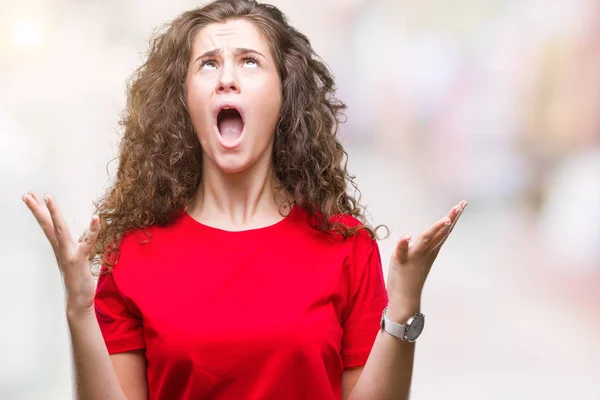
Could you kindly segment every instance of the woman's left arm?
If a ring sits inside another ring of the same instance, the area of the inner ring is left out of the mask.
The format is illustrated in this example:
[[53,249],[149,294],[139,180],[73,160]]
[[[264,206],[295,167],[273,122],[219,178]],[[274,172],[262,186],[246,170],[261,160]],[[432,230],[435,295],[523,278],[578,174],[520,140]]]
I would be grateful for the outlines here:
[[[428,274],[442,246],[451,232],[467,203],[462,201],[451,209],[448,214],[425,230],[413,242],[408,234],[399,240],[391,260],[387,279],[388,305],[386,313],[387,318],[399,324],[406,324],[409,318],[420,310],[421,293]],[[364,369],[346,370],[342,382],[345,394],[349,393],[348,400],[388,400],[408,399],[413,367],[415,344],[395,337],[380,329]]]

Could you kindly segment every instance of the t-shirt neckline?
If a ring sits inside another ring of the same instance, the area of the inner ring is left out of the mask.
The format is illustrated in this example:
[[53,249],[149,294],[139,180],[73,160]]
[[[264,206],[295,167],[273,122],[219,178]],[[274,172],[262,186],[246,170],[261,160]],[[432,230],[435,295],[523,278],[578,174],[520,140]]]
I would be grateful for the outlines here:
[[202,230],[216,234],[236,235],[253,234],[264,233],[271,232],[287,225],[293,218],[295,214],[297,214],[299,207],[294,203],[291,207],[289,213],[280,220],[270,225],[262,226],[264,227],[253,228],[236,231],[223,229],[202,223],[191,216],[185,208],[183,211],[183,217],[188,223]]

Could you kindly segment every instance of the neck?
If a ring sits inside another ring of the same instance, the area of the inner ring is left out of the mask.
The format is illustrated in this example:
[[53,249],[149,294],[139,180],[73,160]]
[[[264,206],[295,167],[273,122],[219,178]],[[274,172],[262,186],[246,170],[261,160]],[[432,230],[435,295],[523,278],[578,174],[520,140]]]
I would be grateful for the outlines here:
[[275,174],[270,157],[265,157],[246,170],[238,173],[226,173],[205,157],[203,157],[203,167],[202,179],[194,198],[188,209],[188,213],[199,221],[226,229],[235,229],[268,225],[281,219],[280,207],[289,197],[282,193],[278,192],[278,181]]

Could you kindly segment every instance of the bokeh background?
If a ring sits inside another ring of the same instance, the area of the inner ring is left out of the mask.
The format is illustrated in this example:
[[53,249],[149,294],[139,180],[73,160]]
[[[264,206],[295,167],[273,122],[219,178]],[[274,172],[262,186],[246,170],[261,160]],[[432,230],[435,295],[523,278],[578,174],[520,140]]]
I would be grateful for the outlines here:
[[[337,76],[339,97],[348,104],[347,120],[340,133],[350,155],[350,169],[356,176],[372,222],[387,224],[392,234],[380,243],[385,271],[395,240],[406,231],[415,234],[445,213],[455,203],[464,198],[471,202],[434,266],[424,292],[423,307],[428,323],[418,345],[412,399],[600,399],[600,3],[596,0],[303,0],[273,0],[306,35]],[[153,29],[201,2],[186,0],[0,0],[0,205],[2,210],[0,288],[0,399],[71,399],[70,354],[61,282],[50,247],[20,198],[28,189],[55,195],[74,231],[81,232],[90,220],[93,201],[103,192],[114,175],[119,134],[117,122],[125,101],[125,80],[142,61]]]

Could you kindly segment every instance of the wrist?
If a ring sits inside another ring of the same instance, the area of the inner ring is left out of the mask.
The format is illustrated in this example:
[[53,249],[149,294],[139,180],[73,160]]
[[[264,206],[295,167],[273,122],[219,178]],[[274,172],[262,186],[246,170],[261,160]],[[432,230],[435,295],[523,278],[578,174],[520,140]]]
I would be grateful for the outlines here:
[[389,319],[399,324],[405,324],[411,316],[412,316],[416,313],[422,312],[421,311],[420,301],[410,301],[394,302],[390,300],[388,303],[386,314]]

